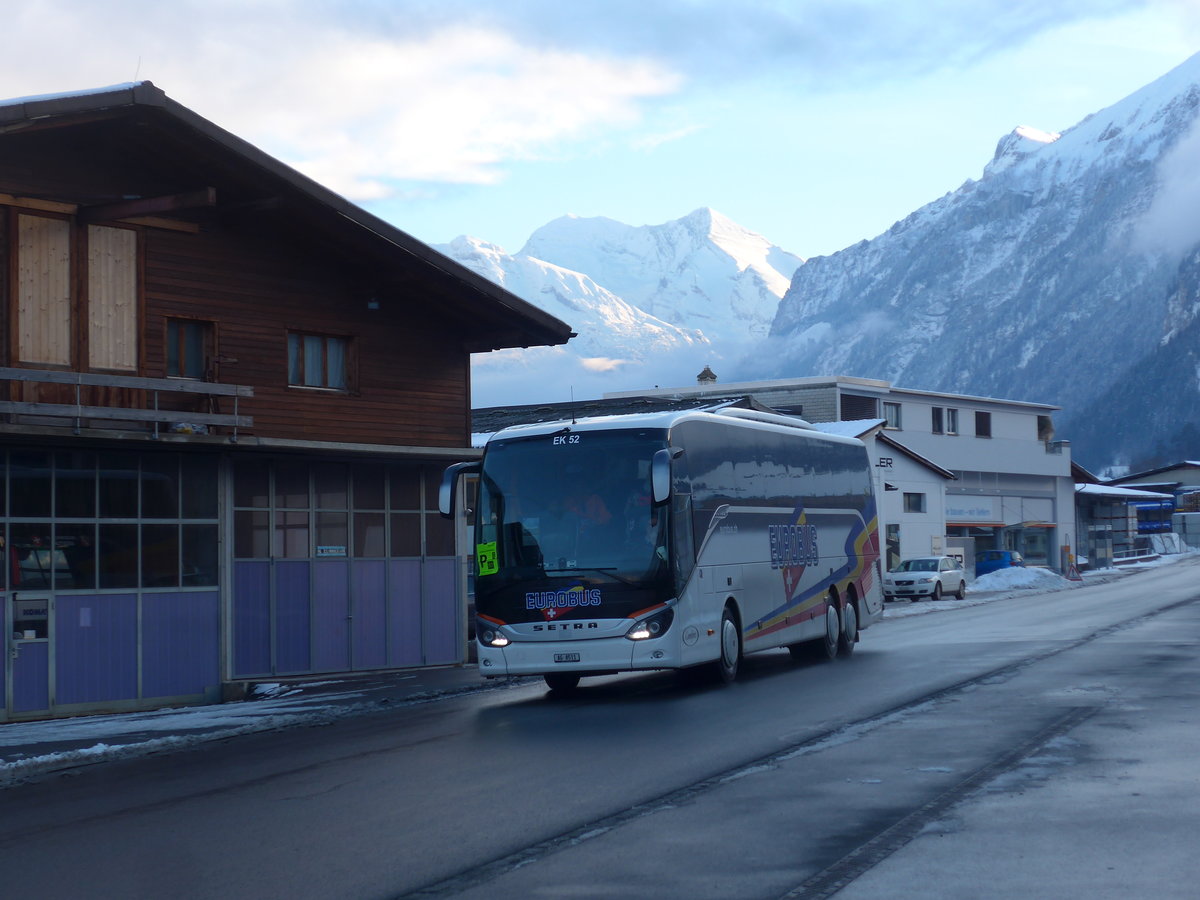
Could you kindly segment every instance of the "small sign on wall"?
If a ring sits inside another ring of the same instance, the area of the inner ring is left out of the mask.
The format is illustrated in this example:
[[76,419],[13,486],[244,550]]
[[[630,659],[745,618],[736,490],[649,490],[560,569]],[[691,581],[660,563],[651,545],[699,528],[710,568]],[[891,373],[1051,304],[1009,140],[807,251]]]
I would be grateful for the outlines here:
[[316,552],[317,557],[346,557],[346,545],[317,545]]

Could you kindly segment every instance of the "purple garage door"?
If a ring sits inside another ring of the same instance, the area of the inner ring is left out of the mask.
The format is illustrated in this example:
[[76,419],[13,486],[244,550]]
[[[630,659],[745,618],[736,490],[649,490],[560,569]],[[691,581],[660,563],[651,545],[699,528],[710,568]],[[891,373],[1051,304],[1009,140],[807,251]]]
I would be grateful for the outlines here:
[[142,697],[175,697],[202,694],[217,698],[220,685],[219,659],[220,647],[220,600],[218,591],[144,594],[142,601]]
[[[462,624],[457,602],[456,559],[368,560],[320,559],[316,560],[238,561],[234,567],[234,677],[247,677],[451,664],[459,661]],[[272,580],[274,584],[274,606],[272,610]]]
[[58,595],[55,600],[54,627],[56,694],[56,705],[106,702],[138,699],[138,607],[136,594],[116,595]]
[[459,649],[458,606],[456,602],[446,602],[448,598],[455,598],[457,563],[455,559],[426,560],[424,565],[423,606],[423,638],[425,663],[429,665],[450,664],[458,661]]
[[289,560],[275,562],[275,624],[276,674],[304,673],[311,670],[311,655],[312,631],[310,617],[311,563],[307,560]]
[[351,635],[353,642],[352,655],[354,668],[358,670],[384,668],[387,664],[386,593],[386,563],[380,560],[357,560],[352,565],[353,602]]
[[15,654],[12,660],[12,712],[17,713],[45,711],[49,709],[49,645],[47,641],[25,641],[14,645]]

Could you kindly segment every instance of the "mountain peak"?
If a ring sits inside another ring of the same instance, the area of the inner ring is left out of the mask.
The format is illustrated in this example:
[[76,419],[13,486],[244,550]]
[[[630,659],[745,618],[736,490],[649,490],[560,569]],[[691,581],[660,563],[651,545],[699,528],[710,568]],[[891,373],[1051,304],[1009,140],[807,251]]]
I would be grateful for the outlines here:
[[1030,126],[1022,125],[1015,128],[999,140],[993,157],[984,170],[984,177],[994,175],[1045,146],[1060,139],[1061,134],[1056,132],[1046,132]]
[[520,254],[587,274],[612,292],[655,316],[683,327],[695,327],[729,336],[766,335],[779,301],[802,259],[771,244],[767,239],[708,207],[701,207],[681,218],[658,225],[629,226],[606,218],[561,217],[534,231]]

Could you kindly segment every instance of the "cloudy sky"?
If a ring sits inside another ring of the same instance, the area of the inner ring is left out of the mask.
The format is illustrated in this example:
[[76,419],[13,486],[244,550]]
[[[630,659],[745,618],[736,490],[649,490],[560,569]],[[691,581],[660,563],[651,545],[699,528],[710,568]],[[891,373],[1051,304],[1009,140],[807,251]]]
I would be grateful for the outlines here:
[[19,97],[150,79],[176,100],[313,176],[421,239],[436,244],[466,233],[517,251],[535,228],[563,214],[604,215],[633,225],[662,223],[708,205],[802,257],[828,253],[879,233],[914,209],[980,174],[1001,136],[1021,123],[1056,132],[1130,93],[1200,50],[1200,0],[564,0],[51,0],[28,0],[5,7],[5,52],[0,58],[0,97]]

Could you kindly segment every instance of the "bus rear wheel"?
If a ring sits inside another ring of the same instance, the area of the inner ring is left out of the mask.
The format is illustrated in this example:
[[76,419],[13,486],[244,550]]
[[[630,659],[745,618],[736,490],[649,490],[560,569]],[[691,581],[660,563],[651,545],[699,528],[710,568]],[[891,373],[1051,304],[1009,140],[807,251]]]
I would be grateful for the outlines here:
[[820,638],[803,643],[789,646],[793,659],[800,660],[806,658],[822,661],[834,659],[838,653],[841,638],[842,624],[837,608],[837,597],[831,592],[827,599],[823,633]]
[[843,611],[838,643],[838,653],[843,657],[848,657],[853,653],[858,637],[858,624],[856,607],[853,601],[848,601]]
[[580,678],[579,674],[567,673],[548,673],[543,676],[546,683],[551,692],[564,694],[573,692],[578,686]]
[[732,611],[727,605],[723,611],[719,634],[720,644],[720,656],[714,664],[714,671],[720,682],[727,684],[733,682],[737,676],[741,658],[741,639],[738,624]]

